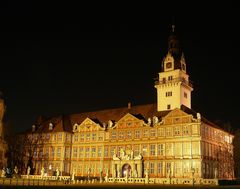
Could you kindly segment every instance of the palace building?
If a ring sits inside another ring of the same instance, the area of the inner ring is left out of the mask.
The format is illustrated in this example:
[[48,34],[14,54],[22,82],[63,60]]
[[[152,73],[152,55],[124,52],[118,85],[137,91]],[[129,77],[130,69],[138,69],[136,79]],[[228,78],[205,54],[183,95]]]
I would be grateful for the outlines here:
[[39,174],[43,166],[48,174],[52,175],[56,169],[60,169],[61,175],[70,175],[74,172],[76,176],[85,176],[100,177],[100,175],[119,178],[123,177],[142,178],[146,177],[153,178],[194,178],[211,179],[215,178],[222,179],[230,179],[234,178],[233,165],[233,147],[232,142],[234,136],[208,120],[199,113],[191,109],[191,94],[193,87],[189,79],[187,72],[187,65],[178,39],[173,27],[168,42],[168,51],[162,62],[162,68],[160,71],[159,76],[154,86],[157,93],[157,103],[143,105],[133,106],[129,103],[126,107],[81,113],[64,116],[58,116],[45,119],[39,119],[25,135],[24,143],[25,147],[25,171],[29,164],[34,170],[34,174]]

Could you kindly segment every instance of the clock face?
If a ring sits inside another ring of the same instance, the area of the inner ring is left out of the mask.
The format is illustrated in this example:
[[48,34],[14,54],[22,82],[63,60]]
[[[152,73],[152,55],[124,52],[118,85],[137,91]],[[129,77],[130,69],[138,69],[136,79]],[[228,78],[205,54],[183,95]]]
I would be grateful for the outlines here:
[[166,65],[167,70],[168,69],[172,67],[172,62],[167,62]]

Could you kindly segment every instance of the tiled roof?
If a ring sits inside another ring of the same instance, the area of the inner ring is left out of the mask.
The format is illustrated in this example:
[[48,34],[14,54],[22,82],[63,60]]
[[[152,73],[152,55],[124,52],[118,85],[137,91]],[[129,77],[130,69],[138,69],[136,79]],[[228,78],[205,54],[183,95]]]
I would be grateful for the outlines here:
[[[158,112],[157,109],[157,104],[155,103],[153,104],[149,104],[143,105],[133,106],[130,108],[125,107],[121,108],[107,109],[98,111],[86,112],[68,115],[66,116],[60,115],[62,116],[55,116],[41,122],[43,123],[36,125],[36,132],[61,132],[65,131],[68,132],[72,132],[72,126],[77,123],[77,124],[81,124],[86,118],[89,118],[95,122],[100,124],[102,126],[103,124],[108,122],[109,120],[116,121],[120,120],[123,116],[129,113],[140,119],[147,121],[148,118],[153,118],[151,117],[156,116],[161,119],[163,117],[167,115],[171,110],[162,111]],[[182,105],[180,110],[182,110],[188,114],[192,114],[195,119],[197,114],[198,113],[193,110],[186,107],[186,106]],[[201,120],[206,123],[216,128],[221,129],[220,127],[201,116]],[[51,131],[49,128],[49,124],[51,123],[53,124],[53,128]],[[30,129],[29,132],[31,132]]]

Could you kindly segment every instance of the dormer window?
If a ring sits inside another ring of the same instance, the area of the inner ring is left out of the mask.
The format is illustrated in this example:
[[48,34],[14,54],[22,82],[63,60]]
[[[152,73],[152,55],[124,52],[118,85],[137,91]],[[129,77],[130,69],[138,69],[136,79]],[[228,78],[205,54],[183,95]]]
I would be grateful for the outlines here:
[[49,130],[53,130],[53,124],[51,123],[49,123]]

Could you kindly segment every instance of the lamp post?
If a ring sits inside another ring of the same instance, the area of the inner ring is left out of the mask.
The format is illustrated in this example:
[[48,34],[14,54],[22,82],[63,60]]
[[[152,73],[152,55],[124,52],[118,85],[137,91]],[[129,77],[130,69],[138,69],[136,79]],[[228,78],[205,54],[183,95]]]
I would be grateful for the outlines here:
[[194,179],[195,169],[193,168],[191,168],[192,176],[192,184],[194,187]]

